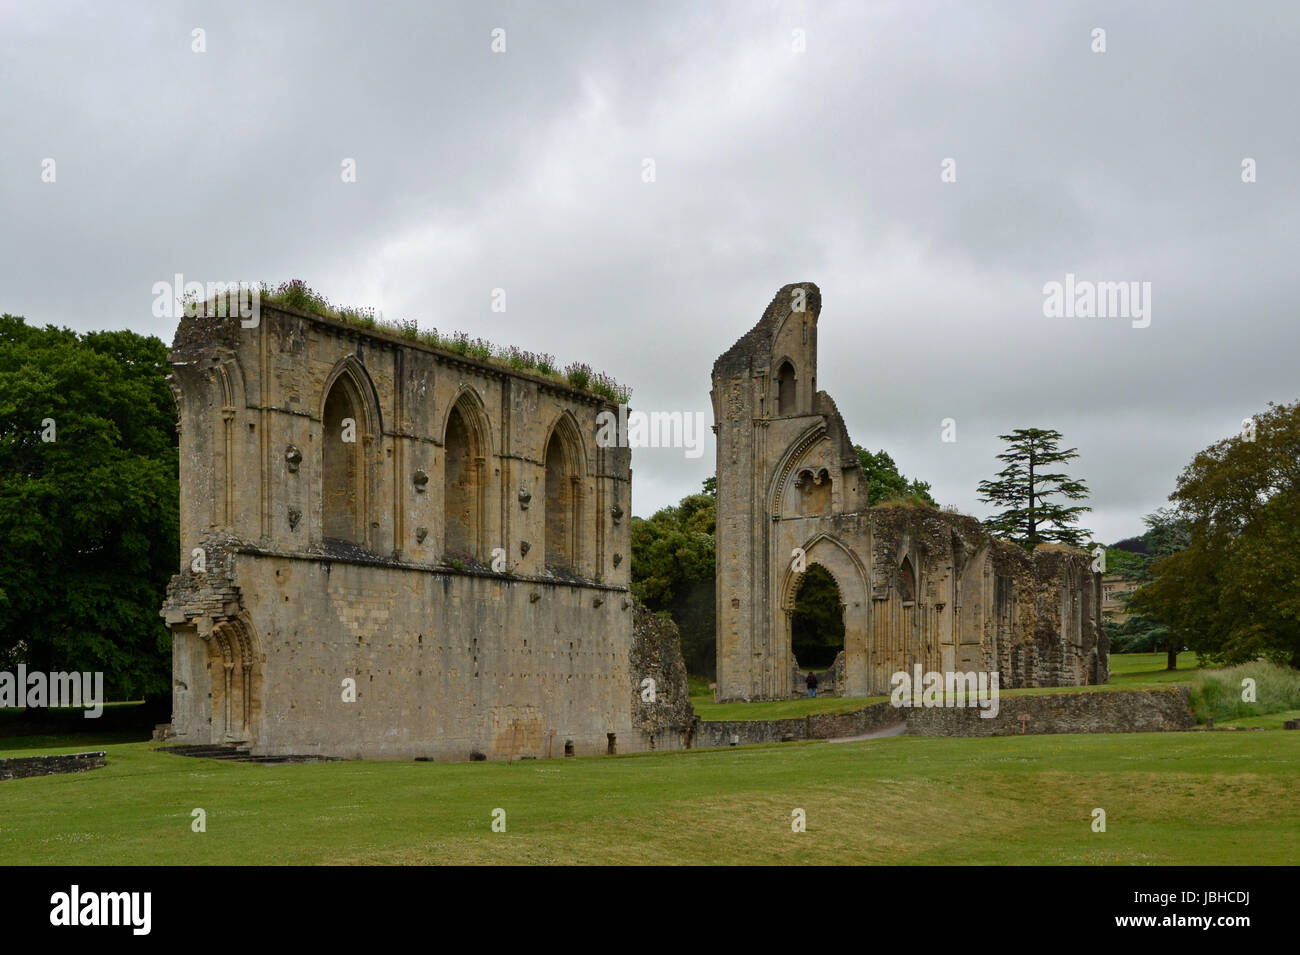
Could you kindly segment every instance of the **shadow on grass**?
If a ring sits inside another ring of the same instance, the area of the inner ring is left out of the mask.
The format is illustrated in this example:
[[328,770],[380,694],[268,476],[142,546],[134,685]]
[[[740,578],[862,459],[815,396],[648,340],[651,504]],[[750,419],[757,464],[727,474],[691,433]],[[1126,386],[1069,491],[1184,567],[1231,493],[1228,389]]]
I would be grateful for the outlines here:
[[80,747],[147,741],[151,739],[155,724],[169,719],[170,701],[149,702],[134,701],[121,703],[106,703],[99,717],[87,718],[83,709],[71,707],[46,709],[0,708],[0,751]]

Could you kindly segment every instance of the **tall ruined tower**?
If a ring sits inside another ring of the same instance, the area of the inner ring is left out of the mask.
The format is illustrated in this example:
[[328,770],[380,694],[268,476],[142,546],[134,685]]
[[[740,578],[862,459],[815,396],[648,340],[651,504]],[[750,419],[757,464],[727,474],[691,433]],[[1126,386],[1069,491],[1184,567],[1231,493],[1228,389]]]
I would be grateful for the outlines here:
[[814,283],[783,286],[757,324],[714,363],[711,392],[717,437],[716,632],[718,700],[787,699],[800,689],[791,637],[796,598],[808,568],[817,563],[836,582],[844,626],[843,652],[832,672],[833,691],[845,697],[888,694],[893,673],[920,665],[927,671],[998,671],[1004,688],[1106,682],[1106,641],[1099,622],[1099,576],[1089,571],[1089,554],[1064,548],[1040,547],[1032,556],[1009,542],[996,540],[971,516],[898,502],[869,507],[868,486],[854,445],[832,398],[817,389],[817,345],[821,295]]
[[712,398],[717,434],[717,677],[719,700],[787,697],[793,663],[788,636],[773,625],[773,606],[783,602],[776,590],[791,565],[794,538],[782,519],[805,523],[804,517],[865,509],[866,491],[857,456],[831,399],[817,390],[817,326],[822,298],[816,285],[808,282],[785,286],[779,291],[756,326],[715,362],[712,374]]

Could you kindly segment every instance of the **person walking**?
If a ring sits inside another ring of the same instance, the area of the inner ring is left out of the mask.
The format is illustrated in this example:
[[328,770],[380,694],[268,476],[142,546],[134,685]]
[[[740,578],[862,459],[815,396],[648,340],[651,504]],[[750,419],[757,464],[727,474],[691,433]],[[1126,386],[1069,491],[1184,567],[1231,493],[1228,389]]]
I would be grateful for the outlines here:
[[819,682],[815,674],[810,670],[808,673],[806,680],[809,698],[816,698],[818,683]]

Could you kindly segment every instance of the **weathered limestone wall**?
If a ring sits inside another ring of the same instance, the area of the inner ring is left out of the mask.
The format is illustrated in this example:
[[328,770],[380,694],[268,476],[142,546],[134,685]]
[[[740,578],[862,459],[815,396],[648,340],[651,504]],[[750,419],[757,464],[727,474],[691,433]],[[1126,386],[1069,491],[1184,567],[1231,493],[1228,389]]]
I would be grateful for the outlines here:
[[[400,758],[469,759],[474,752],[495,759],[562,756],[569,741],[578,756],[605,753],[610,732],[625,751],[637,751],[626,697],[631,639],[626,595],[610,590],[597,608],[592,589],[565,584],[501,580],[485,575],[428,572],[422,569],[239,554],[235,560],[243,607],[262,635],[261,708],[248,741],[256,755],[328,755],[352,758]],[[175,653],[197,675],[208,665],[208,646],[197,634],[181,631]],[[208,724],[178,719],[172,723],[178,743],[212,741]],[[343,679],[355,680],[355,702],[343,701]]]
[[[637,602],[634,607],[632,652],[630,658],[633,686],[633,724],[645,740],[645,748],[653,750],[691,748],[698,723],[689,694],[689,684],[677,627],[672,620],[658,616]],[[646,678],[653,679],[654,701],[648,700],[648,687],[643,684]]]
[[[184,319],[179,327],[171,358],[181,426],[182,557],[185,564],[197,537],[220,528],[271,551],[328,550],[324,506],[341,499],[357,520],[346,540],[370,553],[437,565],[454,549],[484,564],[498,546],[519,574],[546,572],[548,449],[566,477],[558,497],[572,505],[567,515],[551,514],[552,539],[560,532],[573,556],[573,576],[623,587],[628,584],[628,523],[621,517],[630,500],[630,451],[626,448],[598,448],[594,440],[597,414],[618,409],[604,398],[543,378],[433,348],[389,334],[264,303],[257,328],[243,329],[235,319]],[[341,472],[357,477],[342,497],[326,486],[325,451],[342,449],[350,456]],[[354,440],[346,443],[334,427],[326,428],[326,404],[334,389],[353,423]],[[471,527],[469,543],[449,548],[448,527]],[[448,429],[463,443],[448,447]]]
[[998,717],[986,719],[980,717],[979,708],[918,708],[905,710],[910,735],[965,737],[1034,734],[1160,732],[1186,730],[1195,726],[1195,716],[1190,706],[1188,687],[1173,687],[1166,689],[1131,691],[1108,691],[1009,697],[1001,697]]
[[[244,329],[238,319],[186,318],[178,329],[171,358],[181,437],[181,572],[172,580],[163,612],[174,636],[174,734],[180,743],[244,742],[254,754],[453,759],[563,755],[567,741],[576,754],[643,750],[651,741],[633,726],[629,537],[630,451],[596,446],[597,416],[618,406],[597,395],[375,330],[263,303],[258,326]],[[342,680],[356,680],[356,702],[344,702]]]

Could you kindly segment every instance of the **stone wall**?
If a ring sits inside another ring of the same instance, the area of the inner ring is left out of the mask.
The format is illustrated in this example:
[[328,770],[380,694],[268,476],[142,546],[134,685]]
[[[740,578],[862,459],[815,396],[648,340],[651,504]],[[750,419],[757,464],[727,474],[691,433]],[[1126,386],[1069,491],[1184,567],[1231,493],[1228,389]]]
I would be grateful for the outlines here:
[[6,758],[0,759],[0,780],[78,772],[105,767],[106,763],[106,753],[101,751],[75,754]]
[[763,721],[701,721],[696,732],[695,747],[729,746],[735,740],[736,744],[742,744],[815,739],[828,739],[858,736],[895,726],[905,721],[900,712],[888,704],[875,704],[847,714],[814,714],[805,717]]
[[[633,725],[645,739],[647,749],[683,749],[692,747],[698,721],[690,699],[688,677],[676,624],[670,619],[658,616],[637,602],[634,609],[631,663],[633,706]],[[647,700],[646,677],[654,680],[654,702]]]
[[1080,733],[1116,733],[1182,731],[1196,726],[1186,686],[1158,690],[1080,692],[999,698],[999,716],[983,720],[979,708],[921,708],[895,707],[889,702],[873,704],[852,713],[766,721],[712,721],[700,723],[695,736],[695,747],[709,747],[742,744],[853,737],[905,723],[907,735],[964,737]]
[[173,634],[173,730],[177,744],[243,743],[253,754],[445,759],[542,757],[646,749],[651,741],[633,726],[629,507],[630,450],[596,445],[597,417],[618,407],[599,395],[402,337],[263,302],[257,326],[244,328],[237,318],[186,318],[177,330],[171,360],[180,431],[181,555],[162,612]]
[[906,710],[909,734],[927,736],[998,736],[1035,734],[1162,732],[1188,730],[1196,725],[1187,687],[1172,687],[1167,689],[1092,692],[1006,697],[1001,697],[998,717],[983,720],[979,708],[919,708]]
[[[419,566],[316,560],[240,551],[232,558],[240,588],[240,612],[256,622],[258,677],[254,705],[245,717],[237,668],[232,687],[209,684],[224,671],[213,659],[215,637],[203,638],[193,626],[173,625],[175,678],[173,728],[176,742],[243,742],[256,755],[323,755],[357,758],[464,760],[479,752],[493,759],[562,756],[568,741],[577,755],[606,753],[611,732],[623,752],[644,748],[634,736],[627,688],[632,678],[630,597],[623,591],[465,571],[433,573]],[[354,680],[355,700],[345,699],[346,679]],[[214,740],[213,727],[226,730]]]

